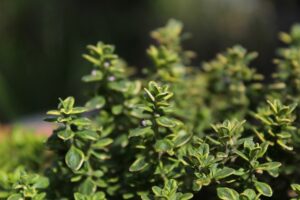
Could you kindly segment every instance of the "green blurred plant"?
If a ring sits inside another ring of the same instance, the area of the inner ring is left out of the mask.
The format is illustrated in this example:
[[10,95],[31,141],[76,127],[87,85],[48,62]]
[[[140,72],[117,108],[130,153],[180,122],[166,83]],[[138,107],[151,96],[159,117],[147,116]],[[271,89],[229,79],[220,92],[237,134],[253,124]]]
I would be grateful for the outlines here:
[[[207,79],[207,86],[209,91],[205,101],[209,101],[209,106],[215,109],[214,119],[218,121],[218,115],[222,115],[223,118],[243,118],[247,112],[251,102],[255,102],[258,95],[257,93],[261,91],[263,86],[260,82],[263,78],[262,75],[257,73],[254,68],[250,68],[249,64],[259,55],[255,52],[247,52],[247,50],[241,46],[237,45],[228,49],[225,53],[216,55],[216,58],[209,62],[205,62],[203,65],[203,70],[205,74],[205,78]],[[222,102],[218,101],[223,98]]]
[[300,87],[300,80],[299,82],[300,74],[300,25],[297,24],[291,27],[290,33],[283,32],[279,34],[279,37],[282,42],[288,46],[284,48],[281,48],[277,51],[280,58],[274,59],[274,63],[276,64],[277,68],[276,72],[273,75],[274,83],[270,85],[271,96],[280,99],[284,102],[290,103],[293,102],[300,103],[299,99]]
[[7,173],[0,171],[0,198],[6,198],[9,200],[28,200],[42,200],[46,198],[46,194],[45,189],[48,187],[49,183],[48,178],[38,175],[39,174],[27,173],[22,167],[18,168],[13,172]]
[[0,153],[1,157],[0,162],[0,170],[3,171],[11,172],[19,166],[23,166],[24,168],[29,169],[34,172],[41,172],[45,167],[46,159],[48,159],[47,152],[45,151],[44,144],[46,137],[42,135],[36,136],[30,131],[23,128],[18,125],[11,130],[7,136],[3,134],[0,140]]

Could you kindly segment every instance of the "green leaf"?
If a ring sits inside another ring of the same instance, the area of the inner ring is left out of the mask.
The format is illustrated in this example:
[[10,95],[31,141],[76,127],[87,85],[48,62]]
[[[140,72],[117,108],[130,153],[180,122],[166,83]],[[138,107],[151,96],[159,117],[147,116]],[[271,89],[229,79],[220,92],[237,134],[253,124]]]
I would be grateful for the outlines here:
[[96,157],[97,159],[102,160],[106,160],[110,158],[110,156],[108,154],[104,153],[100,153],[93,151],[92,150],[92,155]]
[[40,193],[36,195],[33,197],[33,200],[45,200],[46,199],[45,196],[46,198],[46,193]]
[[248,157],[243,153],[241,151],[237,150],[234,150],[232,151],[240,157],[247,161],[249,161]]
[[156,118],[156,122],[161,126],[171,128],[176,126],[176,123],[171,120],[170,118],[163,116],[162,117]]
[[300,184],[291,184],[291,188],[298,193],[300,192]]
[[113,140],[109,138],[103,138],[105,139],[101,139],[92,145],[93,147],[93,148],[97,149],[101,149],[111,144],[112,142],[113,144]]
[[87,109],[83,107],[75,107],[75,109],[74,107],[70,113],[71,114],[79,114],[83,113],[87,111]]
[[115,90],[115,91],[124,93],[128,91],[130,85],[127,81],[121,80],[123,81],[117,81],[109,82],[108,87],[113,90]]
[[210,149],[208,144],[204,143],[202,143],[199,148],[199,154],[205,158],[207,158],[209,154]]
[[44,177],[38,177],[36,181],[33,185],[34,187],[40,189],[47,188],[49,186],[49,182],[48,178]]
[[152,132],[151,127],[148,127],[144,128],[138,128],[131,130],[130,130],[128,138],[129,136],[129,138],[134,137],[140,137],[140,136],[144,137],[146,134],[153,133],[153,130]]
[[191,193],[186,193],[182,195],[179,200],[188,200],[193,198],[193,194]]
[[194,191],[198,191],[204,186],[206,186],[210,184],[211,182],[211,178],[209,177],[202,177],[198,179],[193,182],[193,189]]
[[122,112],[123,108],[123,106],[121,105],[116,105],[112,107],[112,112],[114,115],[118,115]]
[[106,198],[105,197],[105,193],[103,192],[98,192],[93,195],[94,198],[91,200],[105,200]]
[[152,189],[153,193],[156,195],[161,195],[162,191],[162,189],[161,188],[157,186],[153,186]]
[[62,130],[58,132],[57,135],[58,137],[65,141],[70,139],[74,137],[74,132],[71,130]]
[[93,57],[87,54],[84,54],[82,55],[83,57],[84,58],[88,61],[92,63],[97,66],[98,64],[99,66],[100,62],[98,59],[96,59]]
[[7,200],[24,200],[24,198],[19,194],[13,194],[9,196]]
[[228,188],[224,187],[221,187],[217,188],[217,194],[220,199],[225,200],[239,200],[239,195],[235,190]]
[[148,166],[148,162],[147,164],[144,157],[140,157],[136,159],[131,166],[130,165],[129,171],[134,172],[140,171],[147,167]]
[[287,132],[284,132],[276,134],[278,138],[279,137],[281,139],[285,139],[290,138],[293,136],[289,133]]
[[64,100],[61,100],[62,105],[64,109],[63,110],[64,113],[68,114],[72,111],[75,101],[74,97],[68,97]]
[[159,93],[160,89],[159,90],[159,86],[155,81],[151,81],[148,83],[148,87],[151,93],[154,93],[156,95]]
[[105,104],[106,102],[104,97],[100,96],[96,96],[94,97],[85,104],[85,108],[86,106],[89,110],[98,109],[102,108]]
[[283,140],[279,139],[277,140],[277,144],[281,146],[282,148],[286,150],[291,151],[293,150],[293,147],[287,146],[284,142]]
[[51,110],[49,111],[45,114],[50,115],[56,115],[57,116],[61,114],[60,111],[56,110]]
[[97,187],[93,180],[90,178],[88,178],[79,186],[78,191],[82,194],[90,195],[94,193],[95,192]]
[[135,195],[132,193],[127,193],[122,195],[123,199],[132,199]]
[[264,163],[257,166],[256,169],[261,170],[271,170],[279,168],[281,165],[281,163],[279,162],[267,162],[269,163]]
[[79,119],[72,120],[72,124],[76,125],[77,126],[88,126],[92,123],[91,122],[88,118],[77,118]]
[[86,200],[86,196],[82,194],[78,193],[75,193],[74,195],[74,199],[77,200]]
[[153,111],[154,110],[150,107],[146,105],[138,105],[136,106],[138,110],[139,109],[143,111],[148,111],[146,112],[152,113]]
[[263,157],[267,150],[269,146],[269,143],[267,142],[263,142],[260,146],[261,148],[257,155],[258,159],[259,158]]
[[155,102],[155,98],[148,89],[144,88],[145,91],[147,95],[152,102]]
[[80,176],[74,176],[71,178],[71,182],[79,182],[82,178],[82,176],[78,175]]
[[67,153],[65,157],[65,161],[68,167],[73,170],[76,171],[80,169],[84,161],[84,156],[83,152],[79,149],[73,146],[72,146]]
[[149,198],[147,194],[142,194],[140,195],[141,199],[142,200],[152,200],[150,197]]
[[215,179],[217,180],[225,178],[235,173],[235,170],[231,168],[225,167],[222,169],[218,170],[214,176]]
[[98,139],[99,137],[98,133],[94,131],[88,130],[82,130],[84,131],[80,131],[76,132],[76,135],[83,139],[91,140],[94,141]]
[[83,82],[90,82],[101,81],[103,78],[103,73],[101,71],[97,70],[93,70],[92,73],[93,74],[83,76],[82,79]]
[[171,141],[167,139],[164,139],[156,141],[155,145],[154,146],[156,152],[166,152],[172,150],[173,146],[173,145],[172,141]]
[[252,189],[247,189],[242,193],[239,195],[242,197],[246,197],[243,199],[250,200],[257,200],[256,197],[257,196],[254,190]]
[[177,134],[173,139],[174,143],[174,146],[177,147],[183,146],[185,144],[192,138],[192,134],[187,133],[185,130],[180,130]]
[[102,177],[104,174],[104,172],[100,170],[95,170],[93,173],[94,176],[98,178]]
[[265,196],[270,197],[271,197],[273,192],[271,188],[268,184],[262,182],[256,181],[254,183],[255,187],[259,193]]

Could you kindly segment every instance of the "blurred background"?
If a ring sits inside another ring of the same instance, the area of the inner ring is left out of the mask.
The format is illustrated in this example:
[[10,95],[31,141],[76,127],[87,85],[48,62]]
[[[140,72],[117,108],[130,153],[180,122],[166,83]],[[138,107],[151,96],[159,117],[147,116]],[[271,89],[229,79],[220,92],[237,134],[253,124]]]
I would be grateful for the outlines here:
[[281,45],[277,39],[277,32],[282,31],[287,31],[292,24],[300,21],[300,1],[292,0],[156,0],[91,0],[87,1],[79,0],[53,0],[49,1],[31,0],[0,0],[0,122],[4,123],[26,119],[30,116],[41,113],[56,106],[58,97],[74,96],[81,101],[84,97],[80,77],[89,71],[89,65],[82,59],[81,54],[85,52],[86,44],[94,44],[99,40],[116,45],[118,54],[125,59],[132,66],[140,67],[149,65],[145,50],[151,42],[149,32],[157,27],[163,26],[170,17],[183,21],[185,25],[185,31],[192,33],[192,38],[184,43],[184,47],[195,51],[198,55],[193,63],[198,66],[202,61],[211,59],[217,53],[237,43],[241,44],[250,50],[258,51],[260,56],[253,65],[262,73],[268,76],[274,69],[272,59],[276,54],[275,49]]

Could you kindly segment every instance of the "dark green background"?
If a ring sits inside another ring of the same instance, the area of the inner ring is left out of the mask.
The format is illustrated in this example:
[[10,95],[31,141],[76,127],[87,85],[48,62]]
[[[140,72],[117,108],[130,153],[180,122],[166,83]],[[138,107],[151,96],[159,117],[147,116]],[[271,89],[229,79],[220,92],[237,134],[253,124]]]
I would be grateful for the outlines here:
[[84,62],[81,56],[87,44],[94,44],[99,40],[117,45],[117,53],[127,60],[129,64],[140,68],[149,64],[144,51],[150,43],[149,31],[156,27],[164,25],[169,18],[175,18],[184,22],[186,31],[192,33],[192,40],[186,42],[184,46],[197,52],[198,56],[194,63],[198,65],[204,60],[210,59],[218,52],[236,43],[240,43],[251,50],[257,50],[260,55],[259,59],[254,63],[258,70],[268,76],[273,71],[272,60],[276,49],[280,44],[277,39],[277,32],[281,30],[288,30],[293,23],[300,22],[300,2],[295,0],[250,0],[118,0],[97,1],[93,0],[0,0],[0,122],[14,120],[35,113],[41,113],[56,105],[58,97],[75,96],[81,101],[84,97],[80,77],[89,70],[88,64]]

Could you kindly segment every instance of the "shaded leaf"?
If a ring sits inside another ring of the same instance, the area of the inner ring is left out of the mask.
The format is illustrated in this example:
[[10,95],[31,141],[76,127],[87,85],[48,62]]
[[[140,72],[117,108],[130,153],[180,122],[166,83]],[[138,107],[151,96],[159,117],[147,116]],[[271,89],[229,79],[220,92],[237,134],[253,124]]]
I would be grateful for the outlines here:
[[85,181],[81,184],[80,185],[78,189],[78,190],[81,194],[85,194],[88,195],[93,194],[96,190],[97,187],[93,180],[90,178],[86,178],[86,180],[83,180]]
[[175,127],[176,123],[171,119],[167,117],[163,116],[162,117],[156,118],[156,122],[161,126],[170,128]]
[[97,149],[101,149],[111,144],[112,142],[113,144],[113,140],[109,138],[103,138],[105,139],[100,139],[100,140],[93,144],[93,147]]
[[279,162],[267,162],[269,163],[264,163],[257,166],[256,169],[263,170],[271,170],[279,168],[281,165],[281,163]]
[[148,162],[147,164],[144,157],[140,157],[136,159],[131,166],[130,165],[129,171],[134,172],[143,170],[144,168],[148,166]]
[[94,97],[85,104],[85,108],[86,106],[89,110],[98,109],[102,108],[104,106],[106,102],[104,97],[100,96],[95,96],[97,97]]
[[156,141],[156,142],[154,146],[155,150],[158,152],[166,152],[172,150],[173,146],[173,145],[172,141],[171,141],[167,139],[164,139],[160,140]]
[[193,134],[189,134],[184,130],[180,130],[174,138],[173,140],[174,142],[174,146],[177,147],[183,146],[185,144],[191,139],[192,135]]
[[144,136],[149,133],[153,133],[153,130],[152,132],[151,127],[147,127],[145,128],[138,128],[131,130],[130,130],[128,138],[129,136],[129,138],[133,137],[137,137]]

